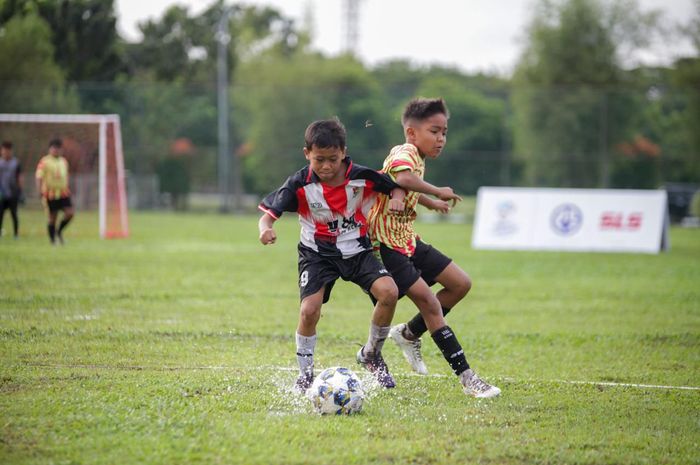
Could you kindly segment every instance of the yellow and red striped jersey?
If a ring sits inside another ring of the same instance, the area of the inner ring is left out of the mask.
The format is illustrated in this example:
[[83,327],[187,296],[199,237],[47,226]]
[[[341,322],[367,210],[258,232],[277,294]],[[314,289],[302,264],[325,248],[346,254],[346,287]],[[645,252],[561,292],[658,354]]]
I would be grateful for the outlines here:
[[[389,211],[389,195],[380,194],[369,214],[369,234],[376,248],[381,243],[407,256],[412,256],[415,250],[416,242],[416,236],[413,226],[417,214],[416,209],[420,193],[409,191],[405,198],[405,210],[398,215]],[[425,168],[425,162],[414,145],[407,143],[392,148],[383,165],[382,172],[386,173],[395,181],[397,172],[408,170],[423,180]]]
[[70,193],[68,177],[69,172],[67,160],[61,156],[57,157],[50,155],[46,155],[40,159],[35,173],[36,178],[41,180],[41,193],[44,198],[51,200],[69,197]]

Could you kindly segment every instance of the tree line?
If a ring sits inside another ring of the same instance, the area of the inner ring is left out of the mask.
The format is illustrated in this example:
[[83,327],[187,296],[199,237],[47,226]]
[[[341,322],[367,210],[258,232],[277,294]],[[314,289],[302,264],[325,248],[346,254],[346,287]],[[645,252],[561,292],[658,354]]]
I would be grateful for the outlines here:
[[[486,73],[469,73],[443,66],[418,66],[400,59],[369,67],[352,55],[327,56],[312,49],[309,25],[295,22],[274,8],[216,1],[198,15],[181,6],[172,6],[159,18],[140,23],[141,39],[131,43],[118,36],[114,0],[0,0],[0,113],[118,113],[122,118],[126,164],[131,174],[160,173],[171,190],[215,191],[217,166],[216,27],[225,10],[230,10],[228,60],[232,155],[241,158],[246,192],[266,193],[305,161],[301,156],[304,126],[314,119],[338,115],[348,129],[348,153],[361,164],[378,167],[391,146],[402,141],[399,112],[408,99],[415,96],[443,96],[451,111],[448,148],[429,172],[430,180],[470,195],[481,185],[650,188],[673,182],[699,183],[700,175],[700,0],[696,0],[695,13],[685,24],[669,25],[660,11],[643,12],[635,0],[539,0],[525,32],[522,53],[511,77]],[[661,40],[691,39],[696,51],[666,66],[643,66],[633,57]]]

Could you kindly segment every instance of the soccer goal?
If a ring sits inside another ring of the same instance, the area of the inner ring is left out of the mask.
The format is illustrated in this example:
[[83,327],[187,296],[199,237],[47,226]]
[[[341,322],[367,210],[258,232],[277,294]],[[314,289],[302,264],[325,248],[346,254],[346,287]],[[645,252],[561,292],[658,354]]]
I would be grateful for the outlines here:
[[122,238],[129,235],[124,167],[120,119],[118,115],[20,114],[0,114],[0,140],[7,140],[13,142],[13,152],[21,162],[26,175],[25,189],[28,195],[33,194],[34,184],[31,178],[39,159],[47,153],[48,144],[51,139],[60,138],[63,142],[63,154],[69,162],[71,189],[75,206],[80,209],[89,209],[97,207],[99,214],[99,232],[101,238]]

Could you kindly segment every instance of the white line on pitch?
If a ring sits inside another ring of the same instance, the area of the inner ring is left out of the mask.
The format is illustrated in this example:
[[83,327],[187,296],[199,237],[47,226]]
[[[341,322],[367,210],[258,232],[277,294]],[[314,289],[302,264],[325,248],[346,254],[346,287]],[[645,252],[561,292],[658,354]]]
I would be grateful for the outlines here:
[[[155,367],[157,366],[105,365],[75,364],[56,364],[44,363],[32,364],[27,365],[42,367],[59,368],[86,368],[109,369],[136,370],[160,370],[167,371],[190,370],[249,370],[256,371],[269,370],[291,372],[295,372],[299,369],[295,367],[271,366],[241,367],[229,366],[169,366]],[[510,382],[549,383],[556,383],[578,385],[586,385],[651,389],[681,390],[700,391],[700,387],[689,386],[655,385],[645,384],[597,381],[565,380],[558,379],[544,380],[529,379],[525,380],[503,376],[495,376],[492,378]],[[441,374],[435,374],[421,375],[414,373],[403,373],[394,375],[400,377],[421,377],[444,378],[450,377],[453,375]],[[321,368],[314,371],[320,372]]]

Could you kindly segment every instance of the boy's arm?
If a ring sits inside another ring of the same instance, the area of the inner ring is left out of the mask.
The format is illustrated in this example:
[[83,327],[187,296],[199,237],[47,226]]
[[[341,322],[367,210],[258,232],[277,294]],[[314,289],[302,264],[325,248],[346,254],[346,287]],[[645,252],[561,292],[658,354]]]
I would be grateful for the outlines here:
[[424,194],[421,194],[418,199],[418,204],[419,204],[431,210],[438,211],[442,213],[449,213],[450,207],[449,203],[445,201],[441,200],[437,200],[430,197]]
[[454,193],[451,187],[437,187],[425,181],[408,170],[397,171],[395,175],[396,183],[405,189],[425,194],[433,195],[444,201],[448,201],[452,200],[454,203],[462,200],[461,197]]
[[398,187],[391,190],[390,196],[389,205],[389,210],[392,212],[399,213],[404,211],[405,207],[404,199],[406,195],[406,191],[402,188]]
[[35,177],[35,181],[36,191],[40,198],[42,195],[42,188],[43,176],[43,172],[37,170],[36,176]]
[[35,174],[35,182],[37,195],[42,198],[42,189],[44,174],[44,159],[42,158],[39,162],[36,169]]
[[296,189],[300,184],[300,180],[304,178],[306,171],[302,170],[289,177],[281,187],[267,195],[261,202],[257,208],[263,212],[258,224],[259,230],[259,240],[264,245],[275,243],[276,239],[276,233],[273,228],[274,224],[284,211],[294,212],[298,210],[298,201],[295,193]]
[[24,173],[23,175],[21,164],[19,164],[17,168],[16,179],[17,185],[21,192],[22,191],[24,190]]
[[276,233],[273,228],[274,223],[276,219],[268,213],[263,213],[260,219],[258,224],[259,230],[259,239],[262,244],[266,245],[275,243],[276,239]]

